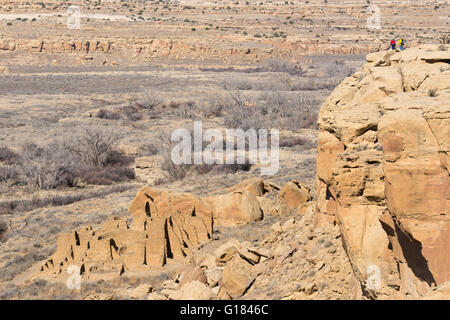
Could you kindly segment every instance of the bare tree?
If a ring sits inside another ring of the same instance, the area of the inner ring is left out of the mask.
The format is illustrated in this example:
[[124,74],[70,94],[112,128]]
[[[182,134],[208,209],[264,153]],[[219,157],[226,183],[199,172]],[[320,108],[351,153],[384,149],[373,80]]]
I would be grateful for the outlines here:
[[100,167],[104,166],[108,160],[108,156],[113,152],[113,147],[119,136],[110,129],[103,127],[86,127],[82,129],[82,133],[75,136],[65,141],[65,148],[70,152],[76,155],[83,164],[91,166]]

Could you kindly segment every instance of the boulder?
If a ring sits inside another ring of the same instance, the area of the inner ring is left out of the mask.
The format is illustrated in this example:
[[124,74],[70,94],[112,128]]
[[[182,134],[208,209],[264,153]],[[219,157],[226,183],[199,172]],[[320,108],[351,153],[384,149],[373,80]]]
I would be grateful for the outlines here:
[[215,268],[216,266],[216,259],[215,255],[208,253],[201,252],[201,254],[196,254],[194,258],[194,264],[202,268],[211,269]]
[[223,285],[227,293],[230,297],[235,298],[242,296],[249,288],[252,284],[256,277],[256,275],[250,263],[238,256],[236,256],[229,262],[228,262],[223,271]]
[[300,206],[310,200],[309,189],[298,181],[293,180],[287,183],[282,187],[277,200],[271,210],[271,213],[275,215],[284,216],[296,213],[298,212]]
[[257,200],[262,211],[264,216],[270,213],[275,203],[275,201],[267,197],[263,196],[264,197],[257,197]]
[[125,293],[124,295],[129,297],[133,299],[142,299],[146,298],[148,294],[152,292],[152,286],[148,284],[142,284],[137,287],[132,289],[128,289]]
[[236,255],[240,256],[244,260],[253,265],[259,263],[261,256],[267,257],[267,251],[250,246],[250,243],[243,241],[239,241],[235,239],[230,239],[215,250],[216,258],[216,266],[224,266]]
[[222,279],[223,275],[223,269],[218,267],[207,271],[206,272],[207,283],[212,287],[216,287]]
[[249,191],[255,195],[255,196],[260,197],[274,190],[278,190],[280,189],[277,185],[273,183],[267,182],[260,178],[250,178],[234,186],[225,190],[229,193]]
[[210,287],[199,281],[193,281],[188,283],[187,283],[177,290],[164,289],[162,292],[165,295],[171,300],[210,300],[216,296]]
[[153,293],[149,293],[146,297],[146,300],[168,300],[168,298],[164,295],[160,293],[156,292],[151,292]]
[[198,281],[202,283],[207,284],[207,277],[203,269],[202,269],[198,266],[194,266],[196,267],[189,267],[184,271],[182,272],[180,277],[179,280],[179,284],[181,288],[184,284],[194,281]]
[[206,197],[205,200],[210,206],[212,208],[215,226],[229,226],[240,225],[262,220],[263,214],[255,194],[247,190],[240,192],[235,192]]
[[425,300],[450,300],[450,281],[447,281],[434,289],[423,297],[422,299]]
[[235,239],[230,239],[225,243],[218,248],[217,248],[215,252],[216,258],[216,262],[217,266],[223,266],[234,257],[234,255],[238,253],[238,252],[241,247],[241,245],[239,241]]
[[114,296],[110,294],[100,293],[92,292],[83,297],[82,300],[113,300],[114,298]]

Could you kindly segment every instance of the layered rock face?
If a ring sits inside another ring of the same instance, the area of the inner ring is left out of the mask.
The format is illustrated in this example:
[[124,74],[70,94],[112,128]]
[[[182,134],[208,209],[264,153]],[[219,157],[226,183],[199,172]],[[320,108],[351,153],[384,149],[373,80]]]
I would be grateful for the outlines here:
[[367,296],[379,298],[418,298],[428,293],[430,288],[450,280],[450,178],[450,45],[435,46],[425,45],[403,51],[383,51],[367,55],[367,62],[360,71],[343,81],[324,102],[319,115],[319,134],[317,168],[317,222],[334,221],[339,224],[347,254]]
[[11,39],[5,39],[0,39],[0,50],[11,51],[19,50],[17,51],[40,52],[56,53],[73,52],[104,52],[106,53],[110,51],[111,47],[110,41],[106,39],[92,40],[70,40],[66,39],[54,40],[45,39],[47,40]]
[[244,41],[238,45],[217,40],[205,42],[198,39],[187,41],[176,39],[139,39],[115,38],[111,40],[105,38],[93,39],[75,39],[61,38],[41,39],[37,40],[5,38],[0,38],[0,51],[11,51],[54,54],[77,53],[106,53],[110,54],[119,53],[127,55],[133,60],[140,59],[144,60],[165,58],[177,60],[188,59],[218,59],[226,62],[235,59],[246,61],[262,61],[276,57],[286,59],[299,59],[306,54],[356,54],[373,52],[381,47],[381,43],[366,45],[362,44],[342,45],[334,45],[316,40],[277,41],[273,40],[263,41],[259,44],[250,45]]

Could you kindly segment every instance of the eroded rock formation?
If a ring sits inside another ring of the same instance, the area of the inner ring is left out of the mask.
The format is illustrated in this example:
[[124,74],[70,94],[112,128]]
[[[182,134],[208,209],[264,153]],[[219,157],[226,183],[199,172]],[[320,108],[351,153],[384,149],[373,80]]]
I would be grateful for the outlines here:
[[119,276],[126,271],[144,271],[173,262],[183,262],[185,257],[191,254],[203,244],[211,239],[213,225],[211,209],[202,205],[200,198],[187,194],[175,194],[143,187],[138,193],[131,205],[129,210],[133,217],[133,221],[129,224],[126,219],[112,218],[99,230],[88,228],[70,233],[59,235],[56,252],[41,266],[40,274],[62,275],[71,264],[80,267],[80,274],[90,278],[103,278]]
[[339,224],[345,248],[366,296],[381,298],[419,297],[425,294],[434,286],[450,280],[450,182],[449,178],[450,132],[450,46],[424,45],[402,51],[383,51],[367,55],[367,62],[360,71],[343,81],[324,102],[319,115],[319,133],[317,167],[317,223],[334,220]]
[[[66,270],[72,265],[79,267],[81,275],[91,279],[104,279],[116,277],[127,271],[136,272],[153,270],[171,263],[184,263],[187,257],[191,257],[201,246],[212,239],[214,225],[233,226],[261,220],[266,213],[272,210],[273,202],[267,198],[267,212],[261,208],[259,198],[263,198],[271,191],[278,191],[280,188],[259,178],[253,178],[245,181],[227,190],[227,193],[202,198],[190,193],[180,193],[146,187],[141,188],[128,208],[132,218],[131,222],[124,218],[113,217],[97,231],[91,227],[59,235],[56,252],[41,266],[37,276],[67,276]],[[310,196],[303,193],[307,190],[298,183],[290,183],[291,196],[289,201],[300,202]],[[296,192],[292,188],[300,190]]]

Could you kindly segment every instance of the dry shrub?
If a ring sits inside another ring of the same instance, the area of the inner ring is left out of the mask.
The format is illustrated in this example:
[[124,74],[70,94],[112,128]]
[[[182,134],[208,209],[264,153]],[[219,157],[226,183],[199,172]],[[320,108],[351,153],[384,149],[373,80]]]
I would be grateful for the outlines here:
[[22,154],[23,162],[20,168],[20,172],[21,180],[27,185],[36,187],[40,189],[51,189],[62,186],[73,186],[74,184],[72,173],[79,163],[75,157],[66,151],[62,143],[53,143],[43,147],[37,145],[32,143],[28,143],[23,148]]
[[153,143],[146,143],[148,144],[144,144],[141,148],[141,152],[143,156],[147,156],[156,155],[161,151],[160,147]]
[[84,192],[73,194],[58,194],[40,198],[41,197],[35,197],[30,200],[17,199],[13,200],[6,200],[0,201],[0,210],[5,212],[24,211],[30,211],[39,208],[53,206],[62,206],[83,200],[94,198],[103,197],[112,193],[121,193],[134,187],[128,184],[126,185],[117,185],[105,188],[101,190]]
[[162,108],[170,108],[175,109],[180,107],[183,103],[184,102],[176,101],[170,101],[161,105]]
[[112,120],[119,120],[121,117],[120,113],[116,111],[113,111],[104,109],[100,109],[97,114],[96,117],[98,118]]
[[114,151],[113,146],[119,137],[110,129],[103,127],[85,127],[80,130],[81,134],[76,135],[71,137],[67,137],[64,143],[64,148],[85,166],[92,166],[101,167],[108,164],[108,159]]
[[259,107],[259,115],[257,112],[253,112],[253,117],[259,117],[265,120],[264,126],[269,127],[278,127],[278,128],[294,130],[313,127],[315,125],[317,118],[316,106],[318,102],[310,96],[302,93],[297,93],[289,95],[278,92],[262,93],[257,104]]
[[0,274],[0,280],[7,281],[11,280],[17,275],[22,273],[28,269],[37,262],[46,258],[46,256],[39,254],[32,253],[28,253],[24,255],[19,255],[12,260],[7,263],[3,268],[2,272]]
[[147,91],[144,98],[140,101],[136,101],[136,105],[138,108],[138,110],[145,110],[149,115],[151,119],[160,119],[164,117],[174,118],[191,119],[196,118],[198,112],[196,102],[192,101],[167,100],[165,101],[159,98],[161,96],[151,91]]
[[245,95],[239,91],[229,91],[228,103],[229,103],[226,109],[225,118],[225,124],[228,128],[243,129],[245,132],[249,129],[253,129],[257,130],[263,126],[264,120],[261,116],[256,107],[251,107],[252,101]]
[[226,90],[245,90],[268,91],[288,91],[293,90],[291,84],[296,78],[291,79],[289,76],[284,75],[280,75],[275,78],[268,79],[261,81],[250,79],[233,79],[228,81],[223,84],[223,88]]
[[303,128],[308,128],[315,127],[317,119],[317,106],[319,103],[316,99],[307,94],[300,92],[296,93],[288,92],[263,92],[256,98],[252,98],[240,91],[229,91],[228,104],[224,112],[224,123],[227,128],[239,128],[244,130],[253,129],[257,130],[261,128],[275,128],[295,130]]
[[161,168],[168,174],[169,181],[175,181],[182,180],[187,176],[188,172],[190,169],[191,165],[186,164],[182,164],[178,165],[172,162],[172,161],[169,156],[164,156],[163,160],[161,164]]
[[353,74],[355,70],[352,66],[347,65],[344,61],[335,59],[334,63],[331,63],[327,64],[325,68],[327,77],[332,77],[342,79],[349,76]]
[[248,79],[233,79],[223,83],[223,88],[226,90],[253,90],[258,83],[257,81]]
[[113,166],[116,167],[125,167],[129,166],[134,163],[134,158],[131,156],[126,155],[123,153],[113,149],[108,154],[105,161],[104,166],[107,167]]
[[296,64],[284,61],[274,58],[270,59],[263,63],[256,70],[256,71],[261,72],[279,72],[288,73],[292,75],[301,75],[305,73],[305,72],[301,67],[299,64]]
[[245,131],[250,130],[248,129],[253,129],[257,130],[263,127],[264,121],[262,115],[253,108],[240,105],[236,105],[228,109],[225,118],[225,125],[229,128],[241,129]]
[[224,115],[225,110],[229,104],[227,96],[218,92],[213,92],[215,93],[210,93],[206,95],[205,99],[201,102],[200,107],[200,112],[204,118],[215,117],[220,117]]
[[6,164],[14,164],[20,162],[20,157],[18,154],[7,147],[5,146],[0,146],[0,162],[4,162]]
[[41,189],[52,189],[60,187],[72,187],[81,183],[106,184],[134,179],[134,171],[128,166],[133,162],[133,158],[128,157],[113,148],[118,136],[106,128],[96,127],[81,128],[79,133],[71,136],[67,136],[60,140],[45,146],[39,146],[30,142],[22,147],[21,164],[12,168],[4,166],[0,168],[0,180],[15,180],[21,183]]
[[191,101],[178,101],[172,100],[161,104],[158,108],[153,110],[155,114],[157,112],[159,113],[158,117],[165,116],[174,117],[184,119],[194,119],[197,115],[197,106],[195,102]]
[[251,168],[251,164],[247,162],[243,164],[183,164],[179,165],[175,164],[169,159],[166,158],[161,165],[162,169],[167,173],[169,178],[169,182],[171,182],[185,179],[186,177],[195,175],[216,174],[232,174],[236,173],[240,171],[249,171]]
[[0,182],[11,180],[9,181],[17,182],[19,174],[18,176],[18,174],[16,166],[8,165],[4,166],[0,166]]
[[244,171],[246,172],[250,170],[251,169],[251,165],[247,160],[245,163],[241,164],[214,164],[210,165],[211,167],[211,172],[214,173],[222,173],[231,174],[236,173],[240,171]]
[[302,146],[308,144],[309,142],[309,140],[303,137],[296,136],[294,137],[281,137],[279,141],[279,146],[282,147],[294,147],[300,145]]
[[126,106],[121,109],[121,111],[126,119],[132,121],[138,121],[143,119],[143,115],[137,107],[133,106]]
[[203,117],[207,118],[212,117],[221,117],[223,114],[226,104],[225,100],[221,97],[214,95],[215,96],[211,96],[207,97],[206,101],[202,103],[201,107],[201,111],[203,115]]
[[192,102],[184,102],[177,105],[175,114],[178,118],[185,119],[193,119],[197,117],[196,103]]
[[131,180],[135,178],[135,174],[133,169],[131,168],[120,166],[108,166],[104,167],[87,167],[80,170],[76,172],[76,178],[88,184],[95,185],[110,185],[116,182],[127,180]]
[[301,78],[291,82],[290,87],[291,91],[305,91],[328,90],[332,90],[341,82],[341,78],[336,79],[330,78],[331,79],[315,78]]
[[140,112],[140,110],[143,109],[136,106],[131,106],[127,105],[127,106],[122,107],[115,109],[117,110],[100,109],[97,114],[96,117],[98,118],[110,120],[120,120],[120,119],[133,121],[137,121],[142,120],[143,116]]
[[0,222],[0,242],[5,242],[7,239],[7,235],[6,235],[8,228],[7,224],[4,222]]
[[160,93],[155,91],[151,89],[146,90],[146,91],[143,99],[139,101],[135,101],[137,106],[148,110],[152,110],[158,106],[162,104],[163,100]]
[[[172,161],[171,152],[173,146],[170,140],[170,135],[167,133],[162,133],[160,137],[161,145],[161,149],[166,151],[162,152],[161,165],[162,170],[166,172],[168,178],[168,182],[178,181],[190,176],[203,175],[210,173],[214,174],[225,173],[235,173],[239,171],[250,171],[251,166],[247,158],[245,164],[194,164],[193,153],[192,156],[191,163],[187,164],[176,164]],[[203,141],[203,148],[210,143],[207,141]],[[191,151],[194,148],[192,140]],[[160,185],[164,181],[159,181]],[[246,143],[246,148],[249,146]],[[236,151],[236,144],[235,149]]]

